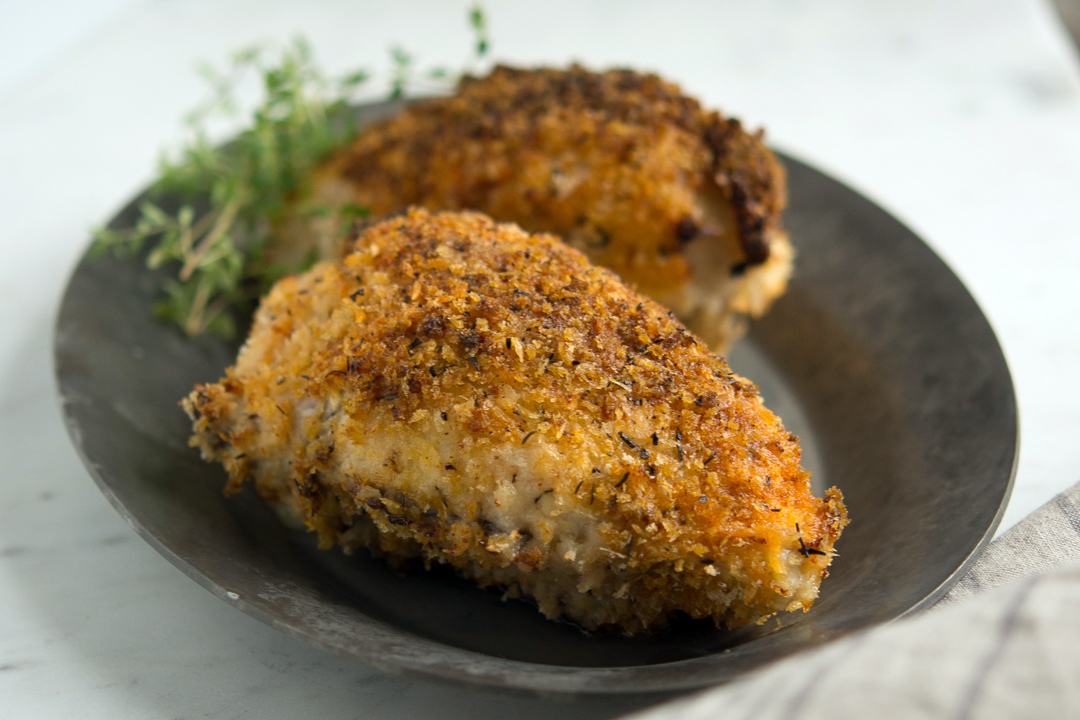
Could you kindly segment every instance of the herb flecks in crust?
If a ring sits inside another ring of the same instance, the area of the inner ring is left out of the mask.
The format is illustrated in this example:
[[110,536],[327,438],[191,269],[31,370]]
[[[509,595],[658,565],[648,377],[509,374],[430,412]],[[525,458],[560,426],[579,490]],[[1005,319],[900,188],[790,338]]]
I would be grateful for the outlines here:
[[371,547],[389,556],[448,563],[483,585],[500,585],[535,599],[545,615],[569,617],[589,629],[612,626],[636,633],[660,627],[677,611],[731,625],[763,620],[775,612],[810,608],[846,518],[838,490],[814,499],[796,440],[762,404],[753,384],[737,376],[661,306],[637,294],[552,236],[535,236],[476,214],[413,211],[366,229],[346,259],[279,282],[263,302],[235,367],[218,383],[198,387],[184,403],[195,424],[194,444],[229,470],[231,492],[250,477],[261,495],[302,518],[324,546]]
[[705,109],[677,86],[654,75],[625,70],[593,72],[576,65],[566,69],[521,69],[499,66],[488,77],[463,79],[455,96],[418,102],[399,115],[364,130],[351,145],[315,174],[314,196],[327,203],[353,202],[369,208],[376,218],[414,204],[434,209],[474,209],[534,232],[552,232],[675,312],[712,346],[721,348],[741,333],[746,318],[760,316],[787,285],[793,253],[780,219],[787,196],[783,169],[759,134],[746,131],[739,121]]

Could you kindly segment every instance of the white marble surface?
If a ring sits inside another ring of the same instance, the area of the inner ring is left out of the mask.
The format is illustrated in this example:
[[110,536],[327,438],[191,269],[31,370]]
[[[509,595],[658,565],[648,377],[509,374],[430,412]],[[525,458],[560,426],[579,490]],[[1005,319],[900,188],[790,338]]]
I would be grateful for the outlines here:
[[[97,1],[79,4],[81,21],[14,25],[19,13],[0,7],[0,39],[17,38],[34,56],[0,78],[0,240],[7,260],[0,269],[0,718],[228,718],[611,717],[631,707],[623,701],[552,702],[390,677],[322,654],[271,630],[225,605],[184,577],[139,540],[100,496],[69,446],[56,410],[49,352],[51,324],[67,274],[87,242],[86,227],[103,220],[152,176],[157,151],[178,136],[176,120],[202,93],[192,69],[198,59],[217,60],[254,39],[306,34],[328,67],[385,66],[385,50],[397,40],[427,61],[455,63],[468,52],[463,2],[425,2]],[[996,327],[1015,376],[1024,438],[1016,486],[1005,527],[1080,477],[1080,136],[1080,63],[1046,2],[1031,0],[934,0],[715,2],[488,2],[496,56],[519,63],[583,61],[593,65],[623,64],[659,70],[714,105],[768,128],[773,143],[835,174],[895,213],[925,237],[967,283]],[[0,64],[8,68],[20,43],[6,42]],[[76,5],[53,0],[49,12],[68,13]]]

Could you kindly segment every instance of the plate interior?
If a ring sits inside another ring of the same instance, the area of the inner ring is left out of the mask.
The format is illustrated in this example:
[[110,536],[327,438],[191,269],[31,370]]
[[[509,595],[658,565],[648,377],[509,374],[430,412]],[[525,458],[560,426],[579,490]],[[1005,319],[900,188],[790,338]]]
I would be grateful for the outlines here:
[[[669,691],[722,681],[782,656],[905,614],[940,597],[993,534],[1011,489],[1017,453],[1017,420],[1013,389],[1005,361],[989,325],[959,280],[912,232],[868,200],[804,164],[782,155],[789,172],[790,206],[785,218],[799,255],[791,289],[732,351],[732,368],[758,383],[767,403],[803,441],[805,467],[814,472],[815,490],[840,486],[852,521],[837,545],[839,553],[813,610],[736,631],[717,630],[708,622],[677,620],[667,631],[648,637],[588,636],[570,624],[547,621],[526,601],[503,601],[498,592],[479,590],[448,572],[399,574],[365,553],[317,552],[310,536],[285,527],[250,489],[226,501],[223,470],[203,463],[187,443],[190,425],[177,403],[197,382],[215,381],[235,356],[236,346],[207,336],[192,341],[149,317],[159,279],[137,259],[84,258],[69,282],[55,336],[56,369],[65,418],[73,441],[101,490],[148,542],[180,569],[228,602],[307,643],[387,669],[545,692],[639,693]],[[130,222],[138,207],[134,202],[115,219],[119,226]],[[371,116],[394,111],[394,106],[379,106]]]

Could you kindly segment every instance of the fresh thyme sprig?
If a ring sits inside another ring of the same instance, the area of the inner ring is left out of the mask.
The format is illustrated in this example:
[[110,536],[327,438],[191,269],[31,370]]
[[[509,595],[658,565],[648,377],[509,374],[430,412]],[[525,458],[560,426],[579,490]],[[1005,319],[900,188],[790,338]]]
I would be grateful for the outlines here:
[[[175,275],[163,281],[164,297],[152,308],[158,318],[176,324],[191,337],[209,331],[228,338],[236,334],[236,310],[249,306],[282,275],[304,269],[317,259],[312,253],[291,268],[269,260],[275,221],[307,194],[309,172],[335,149],[346,143],[355,134],[355,113],[349,108],[357,90],[371,79],[363,70],[338,78],[327,78],[314,63],[309,45],[300,38],[284,48],[277,62],[270,62],[267,50],[253,47],[235,55],[226,74],[205,67],[201,72],[212,88],[211,98],[187,116],[191,139],[175,158],[161,157],[160,176],[141,206],[134,227],[95,229],[93,251],[97,256],[110,251],[121,257],[137,255],[153,242],[145,260],[149,268],[176,268]],[[210,122],[237,114],[237,87],[253,73],[262,79],[263,99],[252,113],[251,124],[229,143],[218,147],[209,139]],[[414,58],[399,48],[392,49],[391,97],[401,97],[414,82]],[[475,35],[475,61],[482,61],[489,47],[484,15],[478,5],[469,11],[469,23]],[[364,215],[366,210],[350,205],[334,210],[343,226]],[[453,84],[458,77],[442,68],[427,72],[428,80]],[[163,208],[169,202],[180,205],[174,213]]]
[[475,4],[471,9],[469,15],[469,22],[475,36],[475,56],[478,61],[486,57],[489,47],[489,41],[487,30],[486,16],[481,6]]

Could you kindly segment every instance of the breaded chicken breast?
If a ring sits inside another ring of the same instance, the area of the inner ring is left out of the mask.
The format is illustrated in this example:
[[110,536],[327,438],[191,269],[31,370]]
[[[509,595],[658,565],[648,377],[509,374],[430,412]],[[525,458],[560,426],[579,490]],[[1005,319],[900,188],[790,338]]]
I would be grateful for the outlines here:
[[230,493],[250,477],[262,497],[303,519],[325,548],[368,546],[383,554],[449,564],[482,585],[497,585],[535,600],[545,616],[567,618],[590,630],[612,626],[633,634],[661,627],[677,611],[733,626],[812,606],[846,518],[839,491],[831,489],[823,500],[812,495],[797,440],[762,403],[754,384],[738,376],[664,308],[638,294],[553,236],[533,235],[474,213],[433,213],[417,209],[365,229],[344,261],[319,264],[305,274],[281,280],[264,299],[235,365],[220,382],[196,388],[183,404],[195,424],[192,444],[228,470]]
[[[739,122],[707,109],[658,76],[625,70],[591,72],[575,65],[567,70],[497,68],[483,79],[465,78],[455,96],[418,102],[395,117],[364,130],[351,145],[315,173],[313,205],[354,205],[369,209],[376,217],[417,204],[433,209],[475,209],[530,231],[554,233],[641,291],[672,310],[719,353],[744,330],[746,318],[760,316],[785,289],[794,256],[780,219],[786,200],[785,171],[757,133],[748,133]],[[338,224],[330,219],[322,221],[323,244],[331,243]]]

